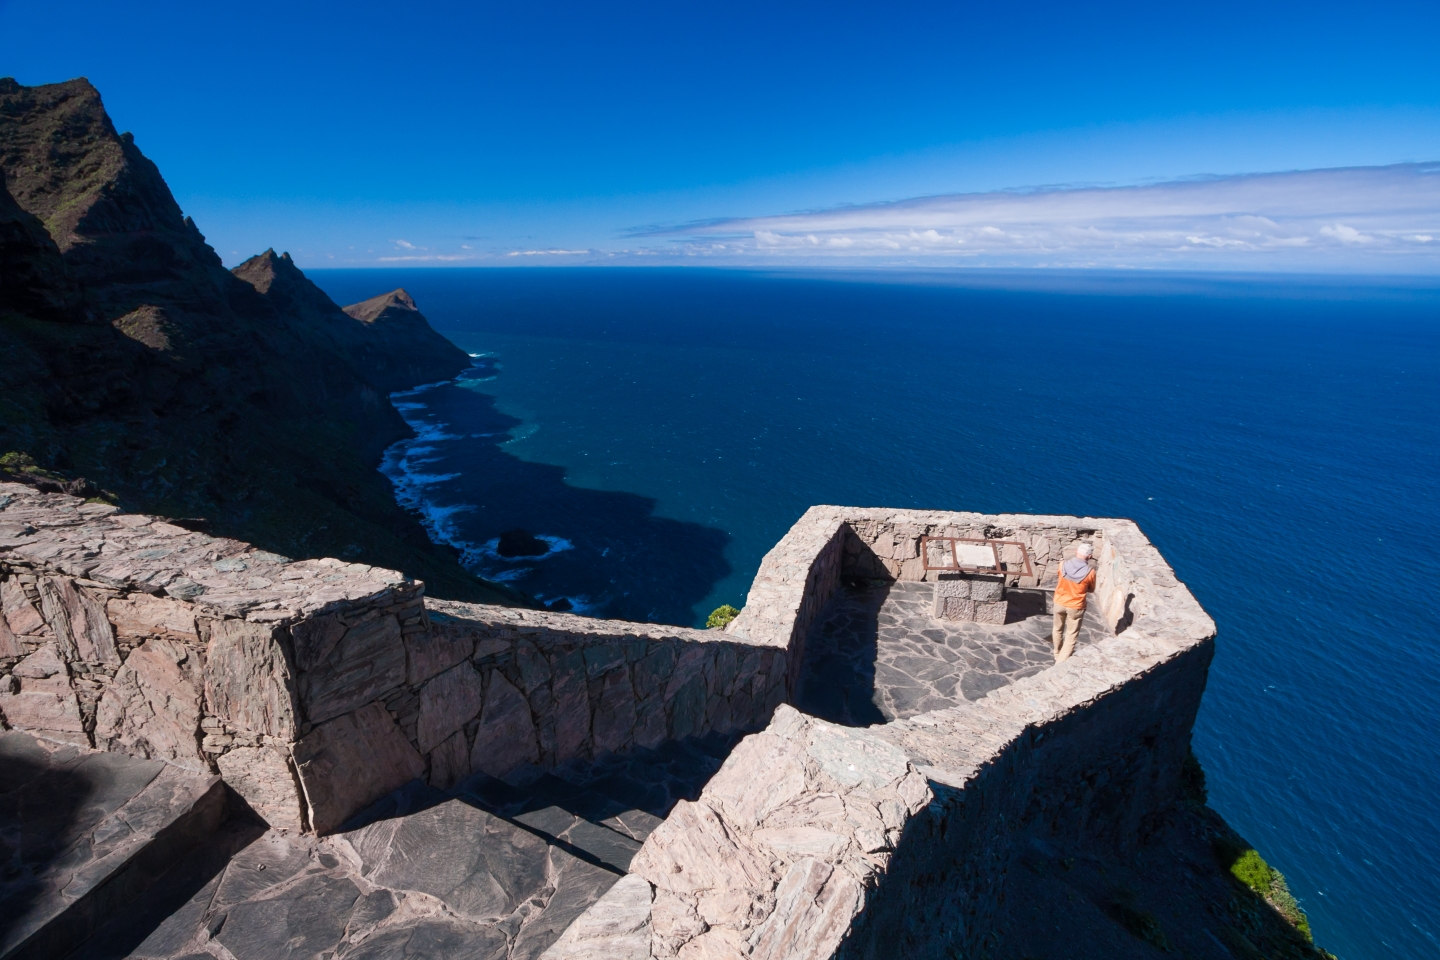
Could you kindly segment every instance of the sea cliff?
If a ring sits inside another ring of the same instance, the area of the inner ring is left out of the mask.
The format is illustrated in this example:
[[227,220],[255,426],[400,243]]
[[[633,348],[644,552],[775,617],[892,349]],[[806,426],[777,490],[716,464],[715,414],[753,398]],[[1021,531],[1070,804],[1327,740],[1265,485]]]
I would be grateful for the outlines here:
[[269,250],[228,271],[129,133],[117,132],[92,84],[83,79],[29,88],[0,78],[0,424],[0,465],[9,478],[114,501],[206,532],[243,539],[289,557],[332,556],[399,569],[426,581],[432,594],[464,600],[517,604],[524,597],[474,577],[446,549],[430,543],[418,521],[396,505],[388,482],[376,469],[384,448],[411,433],[386,396],[393,391],[453,377],[469,366],[469,357],[432,329],[407,293],[397,290],[343,310],[304,276],[287,255]]

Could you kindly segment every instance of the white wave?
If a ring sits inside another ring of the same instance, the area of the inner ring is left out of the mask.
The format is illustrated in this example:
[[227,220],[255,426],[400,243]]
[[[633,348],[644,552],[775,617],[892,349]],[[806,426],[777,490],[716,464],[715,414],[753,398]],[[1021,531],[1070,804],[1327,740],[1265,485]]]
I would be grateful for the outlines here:
[[[460,477],[461,473],[426,474],[418,473],[411,473],[407,476],[411,483],[424,486],[430,486]],[[427,462],[436,462],[434,461],[424,461]]]
[[389,396],[392,401],[396,398],[414,396],[454,382],[454,378],[425,384],[404,390],[390,393]]
[[461,439],[461,435],[449,434],[444,431],[449,425],[442,422],[429,422],[421,420],[407,420],[408,424],[413,428],[418,436],[413,441],[427,443],[435,441]]
[[498,570],[491,570],[462,556],[462,564],[475,573],[485,579],[496,582],[509,582],[519,580],[534,572],[534,568],[526,567]]
[[[436,420],[428,420],[415,413],[428,408],[424,403],[402,400],[448,384],[465,385],[460,376],[452,380],[435,382],[390,394],[392,404],[415,433],[415,437],[397,442],[385,450],[379,470],[393,482],[397,503],[417,513],[430,540],[459,550],[461,564],[477,575],[494,582],[520,581],[535,572],[535,563],[574,548],[572,541],[555,535],[539,534],[537,538],[546,544],[546,552],[537,556],[508,558],[498,554],[499,537],[479,544],[461,536],[458,517],[477,508],[465,503],[442,505],[430,499],[430,488],[461,476],[458,472],[441,473],[427,472],[419,468],[443,461],[443,453],[436,444],[441,441],[465,439],[463,435],[448,433],[449,424]],[[598,604],[587,596],[566,597],[574,612],[585,613],[598,609]],[[469,437],[479,439],[505,435],[501,433],[476,433]],[[479,358],[490,354],[472,353],[471,358]],[[524,436],[534,434],[531,428]]]
[[567,612],[579,615],[593,615],[599,612],[604,603],[584,595],[567,595],[563,598],[571,603],[571,609]]
[[560,553],[574,548],[573,543],[565,538],[538,533],[535,538],[548,544],[546,552],[540,555],[517,557],[506,557],[498,552],[499,538],[492,538],[480,546],[480,554],[493,561],[510,564],[517,563],[532,563],[542,561]]

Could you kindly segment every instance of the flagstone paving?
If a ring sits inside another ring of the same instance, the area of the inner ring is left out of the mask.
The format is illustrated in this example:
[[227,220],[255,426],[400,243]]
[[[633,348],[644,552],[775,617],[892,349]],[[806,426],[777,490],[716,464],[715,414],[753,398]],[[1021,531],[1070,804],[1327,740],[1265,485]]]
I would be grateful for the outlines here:
[[560,768],[517,786],[478,774],[446,794],[416,781],[386,797],[331,836],[317,839],[235,821],[213,845],[177,866],[171,885],[160,884],[127,918],[101,931],[75,960],[128,957],[138,960],[423,960],[535,960],[572,922],[621,878],[644,840],[681,798],[695,799],[739,737],[713,735]]
[[[803,712],[837,723],[860,727],[905,718],[982,698],[990,692],[1054,665],[1050,641],[1052,617],[1044,612],[1044,594],[1011,590],[1008,622],[1003,625],[944,621],[932,617],[934,583],[847,581],[817,619],[806,640],[801,682],[796,704]],[[1078,642],[1081,647],[1107,636],[1096,617],[1086,617]]]
[[0,958],[62,956],[87,937],[105,911],[123,910],[134,897],[132,893],[216,829],[224,818],[225,794],[218,777],[191,773],[163,763],[39,739],[18,731],[0,732]]

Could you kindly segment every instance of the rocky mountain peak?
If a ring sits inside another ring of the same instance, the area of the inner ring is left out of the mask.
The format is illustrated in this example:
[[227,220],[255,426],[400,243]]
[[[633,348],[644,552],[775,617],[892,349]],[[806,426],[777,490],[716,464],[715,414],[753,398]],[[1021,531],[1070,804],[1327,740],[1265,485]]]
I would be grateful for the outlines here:
[[289,310],[314,311],[327,315],[340,314],[340,308],[296,267],[288,252],[278,255],[272,247],[232,269],[232,274],[248,283],[268,298],[282,311]]
[[395,504],[389,484],[374,468],[384,449],[410,431],[385,394],[455,376],[470,364],[466,354],[422,323],[369,325],[348,316],[300,272],[289,256],[269,250],[231,273],[177,204],[155,165],[108,119],[96,89],[84,79],[31,87],[0,79],[0,400],[0,452],[23,456],[46,471],[87,476],[126,505],[174,517],[200,518],[217,533],[258,542],[288,556],[329,555],[413,571],[432,584],[448,583],[458,596],[510,597],[481,583],[426,539],[423,529]]
[[0,84],[0,167],[6,171],[9,191],[20,206],[40,219],[62,252],[82,243],[99,241],[114,234],[143,230],[182,231],[182,213],[154,164],[142,155],[130,135],[117,133],[102,104],[99,91],[84,78],[27,88],[6,77]]
[[391,319],[385,315],[391,311],[402,311],[415,314],[419,313],[414,299],[402,287],[392,291],[343,308],[345,313],[362,322],[372,323],[382,318]]

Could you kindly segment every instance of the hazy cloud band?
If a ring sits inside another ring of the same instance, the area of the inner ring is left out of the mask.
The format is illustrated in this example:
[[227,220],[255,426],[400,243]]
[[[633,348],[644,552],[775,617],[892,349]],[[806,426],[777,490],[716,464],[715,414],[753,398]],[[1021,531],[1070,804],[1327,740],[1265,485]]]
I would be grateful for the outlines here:
[[668,235],[690,255],[737,261],[775,262],[969,263],[977,266],[1144,267],[1419,273],[1440,273],[1440,162],[1217,177],[1116,188],[1068,188],[936,196],[780,216],[727,219],[645,233],[652,239]]

